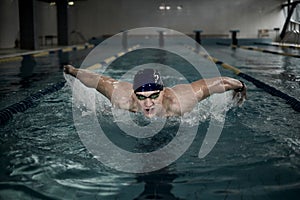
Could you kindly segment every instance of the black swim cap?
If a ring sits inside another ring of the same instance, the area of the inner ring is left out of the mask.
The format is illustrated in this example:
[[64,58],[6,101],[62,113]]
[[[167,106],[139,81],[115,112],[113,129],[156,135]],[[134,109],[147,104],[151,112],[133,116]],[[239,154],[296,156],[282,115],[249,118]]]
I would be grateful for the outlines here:
[[160,73],[156,70],[152,69],[144,69],[139,71],[138,71],[134,78],[133,86],[134,92],[154,91],[157,90],[163,90],[163,83],[161,79]]

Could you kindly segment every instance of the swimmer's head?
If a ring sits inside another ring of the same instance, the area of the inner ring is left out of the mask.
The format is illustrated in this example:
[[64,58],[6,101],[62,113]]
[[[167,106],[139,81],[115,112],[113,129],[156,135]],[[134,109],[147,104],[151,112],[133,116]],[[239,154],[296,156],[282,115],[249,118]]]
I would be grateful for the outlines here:
[[143,92],[152,91],[163,90],[163,83],[160,74],[157,70],[151,69],[143,69],[139,71],[138,71],[134,78],[133,87],[134,92]]

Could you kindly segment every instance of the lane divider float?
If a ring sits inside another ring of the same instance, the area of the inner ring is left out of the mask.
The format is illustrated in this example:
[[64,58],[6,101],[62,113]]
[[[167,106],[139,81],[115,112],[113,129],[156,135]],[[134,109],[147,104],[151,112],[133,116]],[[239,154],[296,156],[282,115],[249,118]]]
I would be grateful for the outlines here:
[[237,45],[230,45],[234,48],[239,48],[247,50],[251,50],[265,53],[269,53],[273,54],[286,56],[291,57],[293,57],[300,58],[300,55],[298,54],[293,54],[282,52],[273,51],[265,49],[258,48],[254,47],[250,47]]
[[21,61],[23,58],[23,56],[32,55],[30,56],[37,57],[48,56],[49,54],[59,52],[68,52],[81,50],[93,48],[95,46],[91,44],[86,44],[84,45],[78,45],[65,47],[59,48],[55,48],[44,50],[40,50],[25,52],[18,53],[0,56],[0,63],[13,62]]
[[284,48],[299,49],[300,49],[300,45],[298,44],[281,43],[275,42],[267,43],[259,42],[255,42],[255,44],[262,45],[266,45],[279,47]]
[[39,99],[46,95],[54,92],[59,90],[65,85],[65,81],[63,81],[58,83],[57,83],[50,86],[42,90],[27,97],[23,100],[19,102],[5,108],[0,111],[0,125],[3,125],[14,117],[12,116],[18,113],[26,111],[27,109],[32,107],[35,105],[37,105]]
[[122,51],[112,56],[105,59],[99,63],[96,63],[86,68],[88,70],[95,70],[101,68],[101,67],[109,64],[113,61],[127,53],[137,49],[140,45],[137,45],[133,46],[124,51]]

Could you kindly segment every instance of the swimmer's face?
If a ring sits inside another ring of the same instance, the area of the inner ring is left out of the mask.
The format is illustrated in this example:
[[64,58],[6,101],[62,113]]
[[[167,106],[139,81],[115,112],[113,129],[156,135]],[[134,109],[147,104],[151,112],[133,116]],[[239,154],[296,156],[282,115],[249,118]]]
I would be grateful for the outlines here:
[[137,100],[139,108],[144,114],[144,115],[148,117],[152,117],[158,115],[162,112],[162,111],[163,91],[157,90],[153,91],[139,92],[134,93]]

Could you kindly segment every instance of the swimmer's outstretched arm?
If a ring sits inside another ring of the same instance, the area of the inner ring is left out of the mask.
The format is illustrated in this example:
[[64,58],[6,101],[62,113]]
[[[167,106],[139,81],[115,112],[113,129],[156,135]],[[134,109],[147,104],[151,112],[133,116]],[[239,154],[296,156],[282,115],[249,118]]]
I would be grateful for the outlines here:
[[78,69],[70,65],[65,65],[64,68],[64,72],[73,76],[80,80],[84,85],[90,88],[94,88],[105,96],[110,100],[111,100],[112,93],[114,88],[114,84],[118,83],[118,81],[110,77],[105,76],[83,69]]
[[245,84],[239,80],[228,77],[215,77],[217,78],[203,79],[199,80],[192,83],[191,84],[192,87],[195,93],[197,99],[200,101],[208,97],[213,94],[218,93],[222,93],[226,91],[233,90],[233,98],[235,98],[239,92],[240,96],[238,100],[238,104],[240,104],[245,100],[247,96],[246,95],[247,88]]

